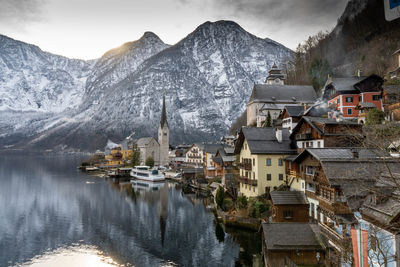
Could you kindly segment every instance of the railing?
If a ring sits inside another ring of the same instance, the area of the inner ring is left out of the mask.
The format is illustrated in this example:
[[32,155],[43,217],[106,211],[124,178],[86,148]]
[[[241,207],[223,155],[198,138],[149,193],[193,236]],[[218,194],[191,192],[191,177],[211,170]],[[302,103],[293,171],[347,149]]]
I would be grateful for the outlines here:
[[292,176],[293,176],[297,178],[299,173],[295,170],[290,170],[289,175]]
[[333,212],[335,214],[347,214],[351,213],[351,209],[347,206],[347,204],[339,202],[334,202],[324,198],[320,196],[316,196],[319,201],[319,206],[323,209]]
[[190,154],[189,153],[188,158],[201,159],[201,156],[199,155],[194,155]]
[[250,185],[255,186],[259,185],[258,184],[258,180],[250,179],[246,177],[242,177],[242,176],[238,178],[239,182]]
[[242,169],[250,171],[252,170],[252,166],[251,163],[239,163],[238,166],[241,170]]
[[307,140],[312,138],[312,134],[308,133],[303,133],[305,134],[296,134],[296,140]]

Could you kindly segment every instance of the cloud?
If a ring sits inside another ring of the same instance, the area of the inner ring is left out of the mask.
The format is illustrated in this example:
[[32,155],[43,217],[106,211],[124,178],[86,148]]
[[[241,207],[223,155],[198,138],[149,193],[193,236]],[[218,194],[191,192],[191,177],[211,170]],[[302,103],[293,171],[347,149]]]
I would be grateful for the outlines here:
[[23,29],[26,24],[31,22],[40,21],[42,20],[41,13],[42,8],[45,3],[45,0],[0,0],[0,24],[5,24],[9,27],[17,29]]

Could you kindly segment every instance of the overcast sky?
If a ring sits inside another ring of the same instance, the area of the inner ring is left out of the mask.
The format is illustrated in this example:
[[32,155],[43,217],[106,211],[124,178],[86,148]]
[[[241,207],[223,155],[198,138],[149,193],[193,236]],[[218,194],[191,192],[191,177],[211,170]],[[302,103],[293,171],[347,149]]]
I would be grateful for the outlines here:
[[135,40],[141,37],[145,31],[151,31],[157,34],[165,43],[174,44],[191,32],[199,25],[207,21],[214,21],[223,19],[236,21],[246,30],[255,35],[263,38],[268,37],[285,45],[294,50],[298,43],[321,30],[331,30],[344,9],[348,0],[195,0],[0,0],[0,33],[19,40],[37,45],[46,51],[74,58],[91,59],[99,57],[111,48],[119,46],[123,43]]

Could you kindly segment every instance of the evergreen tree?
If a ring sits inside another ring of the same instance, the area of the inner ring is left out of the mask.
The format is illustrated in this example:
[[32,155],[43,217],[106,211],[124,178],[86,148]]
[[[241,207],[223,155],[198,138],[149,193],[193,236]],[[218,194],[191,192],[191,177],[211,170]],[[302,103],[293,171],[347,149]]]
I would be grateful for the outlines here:
[[145,165],[150,167],[151,168],[153,167],[155,162],[154,161],[153,157],[149,156],[149,158],[148,156],[145,162]]
[[132,148],[132,156],[131,161],[132,167],[134,167],[140,165],[140,153],[139,149],[138,149],[136,144],[134,144]]
[[224,188],[220,186],[219,187],[217,190],[216,195],[216,202],[218,206],[218,207],[223,209],[223,204],[225,196]]
[[268,111],[266,120],[264,124],[264,127],[272,127],[272,121],[271,116],[269,111]]

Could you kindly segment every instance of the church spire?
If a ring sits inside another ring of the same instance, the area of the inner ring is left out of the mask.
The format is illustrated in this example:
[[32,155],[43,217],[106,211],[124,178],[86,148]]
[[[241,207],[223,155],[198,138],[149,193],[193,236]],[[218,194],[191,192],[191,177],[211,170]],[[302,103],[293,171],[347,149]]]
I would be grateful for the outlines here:
[[166,113],[165,97],[165,93],[163,96],[163,102],[162,111],[160,124],[163,129],[164,125],[165,124],[166,124],[168,128],[168,125]]

